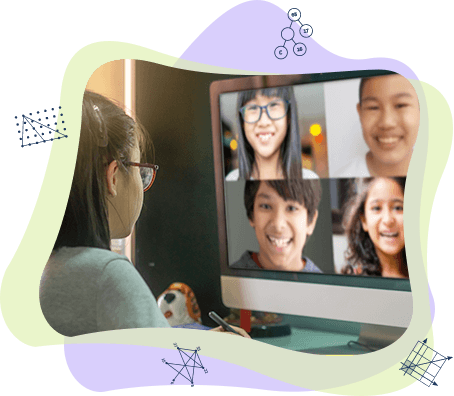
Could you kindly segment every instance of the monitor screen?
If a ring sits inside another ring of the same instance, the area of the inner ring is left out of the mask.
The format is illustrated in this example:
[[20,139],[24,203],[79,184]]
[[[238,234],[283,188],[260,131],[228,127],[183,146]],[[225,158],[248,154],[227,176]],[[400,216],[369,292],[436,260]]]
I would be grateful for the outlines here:
[[224,304],[231,307],[312,316],[402,327],[406,327],[411,319],[412,303],[404,240],[403,211],[406,176],[419,126],[419,101],[412,84],[399,74],[383,71],[365,71],[310,75],[264,76],[214,82],[211,86],[211,103],[221,262],[221,281]]

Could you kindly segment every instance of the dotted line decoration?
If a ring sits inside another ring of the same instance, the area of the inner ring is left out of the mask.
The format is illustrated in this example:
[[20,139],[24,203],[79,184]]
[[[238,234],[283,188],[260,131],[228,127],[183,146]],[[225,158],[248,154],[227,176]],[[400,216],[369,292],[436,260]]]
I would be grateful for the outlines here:
[[[27,115],[15,116],[16,125],[21,143],[21,148],[31,146],[68,137],[66,133],[65,121],[60,117],[64,117],[60,106],[57,108],[51,108],[51,110],[44,109],[43,111],[37,111],[35,117],[32,112]],[[61,127],[58,127],[58,123],[60,123]]]

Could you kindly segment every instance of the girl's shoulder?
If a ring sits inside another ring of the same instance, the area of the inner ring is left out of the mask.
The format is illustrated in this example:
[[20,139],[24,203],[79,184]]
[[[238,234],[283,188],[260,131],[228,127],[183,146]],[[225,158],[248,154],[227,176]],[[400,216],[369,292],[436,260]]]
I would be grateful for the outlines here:
[[363,267],[361,264],[353,264],[349,262],[345,263],[340,272],[341,274],[348,275],[366,275],[368,274],[364,274]]
[[367,166],[366,157],[364,156],[358,156],[353,158],[350,162],[334,173],[332,177],[341,178],[347,178],[366,177],[370,177],[370,173]]
[[237,181],[239,178],[239,169],[235,169],[230,172],[229,173],[226,177],[226,181]]
[[[305,179],[319,179],[319,177],[314,171],[307,169],[303,168],[302,171],[302,177]],[[228,173],[225,180],[228,181],[235,181],[239,180],[239,169],[235,169]]]
[[302,171],[302,175],[303,179],[319,179],[319,177],[314,171],[307,169],[303,168]]
[[75,267],[82,266],[86,268],[89,267],[96,267],[103,268],[108,263],[115,260],[122,260],[129,262],[128,257],[120,255],[112,251],[105,249],[90,247],[62,247],[52,252],[50,257],[48,263],[60,264],[61,263]]

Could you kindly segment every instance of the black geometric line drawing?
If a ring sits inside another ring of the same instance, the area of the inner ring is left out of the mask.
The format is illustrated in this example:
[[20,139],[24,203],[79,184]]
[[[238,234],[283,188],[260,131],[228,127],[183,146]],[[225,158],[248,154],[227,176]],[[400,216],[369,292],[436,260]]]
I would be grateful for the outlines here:
[[288,51],[285,45],[287,41],[292,41],[294,42],[293,51],[296,56],[302,56],[306,53],[307,49],[304,43],[294,41],[295,34],[295,33],[292,27],[293,22],[297,22],[301,25],[299,29],[300,35],[304,38],[309,38],[313,33],[313,28],[307,24],[303,24],[300,22],[301,14],[300,10],[296,8],[293,8],[288,11],[288,17],[291,21],[290,26],[285,28],[281,32],[281,36],[284,41],[284,44],[275,48],[274,53],[275,57],[281,60],[286,58],[288,54]]
[[[402,366],[399,370],[404,371],[404,375],[408,374],[428,387],[431,385],[439,386],[435,381],[435,377],[436,377],[446,361],[451,359],[451,356],[445,357],[426,345],[427,339],[422,342],[418,341],[403,364],[401,361]],[[426,353],[432,351],[433,353],[432,361],[424,356]]]
[[[20,125],[17,121],[19,120],[18,116],[15,116],[17,128],[21,125],[21,129],[17,131],[20,135],[21,147],[24,147],[68,137],[67,133],[62,133],[57,127],[57,116],[59,115],[52,114],[45,109],[42,114],[37,110],[35,119],[31,118],[33,114],[29,112],[29,117],[22,113]],[[51,111],[57,111],[62,118],[63,114],[61,112],[61,105],[57,108],[51,108]],[[63,125],[65,120],[59,119]],[[66,131],[66,127],[63,127],[63,131]],[[51,128],[51,122],[53,123]]]
[[163,359],[161,361],[174,370],[177,374],[172,380],[170,384],[173,385],[175,382],[176,378],[180,376],[184,378],[189,381],[192,388],[194,385],[194,381],[195,369],[203,369],[206,375],[209,371],[203,366],[202,362],[198,353],[202,348],[198,347],[194,350],[190,349],[179,348],[177,343],[172,344],[176,347],[181,357],[182,363],[170,363]]

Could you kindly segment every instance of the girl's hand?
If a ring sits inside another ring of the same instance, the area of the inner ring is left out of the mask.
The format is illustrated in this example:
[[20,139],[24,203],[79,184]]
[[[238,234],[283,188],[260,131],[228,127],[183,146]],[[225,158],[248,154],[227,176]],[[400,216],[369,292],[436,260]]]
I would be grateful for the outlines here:
[[[243,329],[238,327],[232,326],[231,326],[235,331],[239,333],[239,335],[245,338],[251,338],[247,332]],[[217,327],[212,329],[209,331],[224,332],[231,335],[236,335],[236,334],[229,332],[226,331],[220,326]]]

